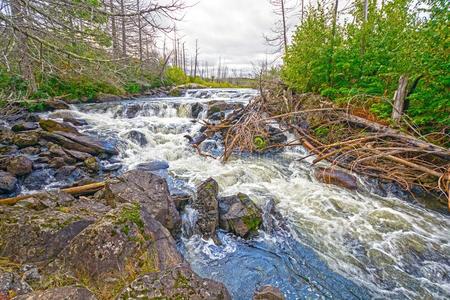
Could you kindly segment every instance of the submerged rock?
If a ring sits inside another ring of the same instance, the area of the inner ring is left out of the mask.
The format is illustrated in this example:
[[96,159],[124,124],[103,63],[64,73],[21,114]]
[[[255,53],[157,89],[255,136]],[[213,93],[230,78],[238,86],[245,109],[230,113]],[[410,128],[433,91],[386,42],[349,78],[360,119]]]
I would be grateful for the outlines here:
[[14,298],[16,300],[69,300],[67,299],[74,300],[95,300],[97,299],[93,293],[87,289],[82,287],[76,286],[67,286],[65,287],[56,288],[43,291],[38,291],[28,294],[19,296]]
[[104,193],[104,197],[109,204],[113,206],[119,203],[138,203],[148,210],[151,215],[164,226],[171,231],[178,229],[181,223],[181,219],[173,201],[170,196],[167,182],[162,178],[152,173],[140,170],[132,170],[119,177],[107,181]]
[[131,131],[127,133],[125,137],[135,143],[141,146],[144,146],[148,144],[145,134],[137,130],[131,130]]
[[21,176],[26,175],[31,173],[33,169],[33,164],[31,160],[24,156],[17,156],[10,159],[9,160],[6,167],[7,171],[12,174],[17,176]]
[[270,286],[263,286],[255,292],[254,297],[253,295],[253,300],[284,300],[285,298],[284,296],[278,288]]
[[316,179],[322,182],[327,184],[331,184],[342,187],[352,190],[357,190],[358,186],[356,177],[342,170],[337,169],[332,167],[326,168],[322,168],[320,167],[315,170],[314,175]]
[[256,233],[262,223],[262,212],[250,198],[244,194],[240,193],[233,196],[219,198],[220,228],[233,233],[238,236],[245,238],[249,237],[252,234]]
[[138,278],[122,291],[118,298],[119,300],[132,299],[202,299],[231,300],[231,297],[224,285],[208,279],[204,279],[193,273],[189,267],[185,266],[179,266],[166,271],[145,275]]
[[219,189],[218,183],[213,179],[209,178],[197,187],[197,196],[193,202],[193,208],[198,211],[198,216],[197,227],[199,232],[203,237],[207,238],[211,238],[217,242],[216,230],[219,224],[219,207],[217,198]]

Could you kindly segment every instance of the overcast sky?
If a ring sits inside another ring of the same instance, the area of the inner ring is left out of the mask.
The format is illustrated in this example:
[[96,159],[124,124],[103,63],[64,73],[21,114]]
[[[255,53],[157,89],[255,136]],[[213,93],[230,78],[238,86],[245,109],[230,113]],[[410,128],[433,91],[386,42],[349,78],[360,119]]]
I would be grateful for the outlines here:
[[273,9],[268,0],[186,0],[187,4],[198,4],[186,9],[184,18],[177,26],[186,43],[186,47],[192,54],[195,48],[195,39],[198,39],[200,48],[200,60],[207,60],[210,64],[217,64],[220,56],[230,69],[234,68],[252,70],[252,63],[257,63],[266,59],[267,54],[270,60],[275,56],[271,55],[274,50],[265,44],[263,34],[270,33],[271,28],[279,17],[273,14]]

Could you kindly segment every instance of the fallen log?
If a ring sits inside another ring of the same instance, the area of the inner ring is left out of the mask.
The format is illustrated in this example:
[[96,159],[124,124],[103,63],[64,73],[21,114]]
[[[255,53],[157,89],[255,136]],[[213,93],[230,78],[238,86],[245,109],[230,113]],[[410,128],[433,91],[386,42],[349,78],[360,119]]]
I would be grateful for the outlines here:
[[[94,183],[86,185],[73,187],[62,189],[60,190],[63,192],[70,194],[74,196],[87,195],[92,194],[100,190],[105,187],[105,182],[97,182],[99,183]],[[39,195],[43,195],[45,193],[43,192],[40,192],[32,194],[22,195],[16,197],[0,199],[0,205],[13,205],[23,200],[25,200]]]

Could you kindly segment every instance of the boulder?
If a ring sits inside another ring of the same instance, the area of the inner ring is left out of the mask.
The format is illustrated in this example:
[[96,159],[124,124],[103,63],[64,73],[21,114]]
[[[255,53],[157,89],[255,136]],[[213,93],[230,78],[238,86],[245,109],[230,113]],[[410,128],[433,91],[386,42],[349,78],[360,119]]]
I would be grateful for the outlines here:
[[15,191],[17,187],[17,180],[15,176],[10,173],[6,172],[0,171],[0,194],[3,193],[10,193]]
[[87,289],[82,287],[76,286],[68,286],[64,287],[60,287],[43,291],[38,291],[28,294],[19,296],[14,298],[14,300],[75,300],[95,300],[97,299],[93,293]]
[[324,183],[338,186],[346,188],[351,190],[355,190],[358,188],[357,179],[356,177],[342,170],[337,169],[332,167],[324,168],[319,167],[315,170],[314,175],[316,179]]
[[284,300],[285,298],[284,296],[279,289],[271,286],[263,286],[255,292],[254,297],[253,295],[253,300]]
[[213,178],[209,178],[197,187],[197,196],[193,201],[193,208],[198,211],[198,215],[197,228],[199,232],[203,237],[207,238],[211,238],[217,242],[216,230],[219,224],[219,218],[218,199],[217,199],[219,188],[218,184]]
[[24,148],[26,147],[38,145],[40,140],[40,133],[37,131],[28,131],[26,132],[18,133],[13,136],[12,142],[20,148]]
[[88,153],[82,152],[74,150],[64,149],[65,152],[74,158],[79,161],[84,161],[92,157],[93,156]]
[[68,109],[70,109],[70,107],[67,103],[62,100],[56,99],[52,100],[47,100],[45,103],[46,107],[51,110]]
[[50,183],[52,181],[54,174],[55,173],[53,169],[47,168],[43,168],[39,169],[35,169],[32,173],[25,177],[22,184],[26,189],[31,190],[39,190]]
[[69,116],[71,117],[67,117],[63,118],[63,122],[68,123],[70,123],[75,126],[84,126],[88,124],[85,120],[73,117]]
[[[66,210],[51,208],[52,206],[59,207],[66,207],[60,205],[63,203],[68,206],[72,204],[58,196],[59,203],[42,195],[43,198],[32,197],[14,206],[9,207],[1,206],[0,213],[0,256],[9,258],[20,263],[31,263],[48,261],[57,256],[68,243],[72,239],[95,220],[91,215],[87,215],[87,212],[80,212],[74,214],[63,212]],[[88,213],[93,214],[90,210]]]
[[117,149],[113,146],[105,142],[100,141],[92,137],[87,136],[83,135],[79,135],[67,132],[43,132],[42,135],[46,140],[53,142],[63,147],[63,148],[87,153],[94,155],[102,154],[117,155],[118,153]]
[[138,203],[148,210],[151,215],[164,226],[171,231],[179,229],[181,219],[173,201],[169,194],[167,183],[164,179],[152,173],[140,170],[132,170],[114,179],[107,180],[104,193],[104,197],[111,206],[117,205],[117,203]]
[[135,104],[126,105],[124,115],[128,118],[130,119],[136,117],[140,110],[141,110],[141,106],[137,103],[133,103]]
[[20,152],[27,155],[36,155],[40,153],[41,149],[38,147],[28,146],[30,147],[22,148]]
[[61,123],[51,119],[46,119],[48,120],[40,120],[39,123],[40,127],[44,130],[48,132],[67,132],[71,133],[76,134],[78,135],[79,133],[77,129],[71,125],[67,123]]
[[85,229],[69,242],[65,248],[58,256],[52,266],[56,272],[68,272],[76,277],[87,276],[89,285],[95,286],[108,284],[124,278],[169,269],[182,263],[183,259],[177,250],[175,241],[167,230],[137,203],[132,204],[126,203],[109,212],[96,222]]
[[208,110],[207,117],[209,118],[214,114],[232,110],[235,110],[243,107],[243,104],[239,103],[232,103],[219,100],[221,101],[212,101],[208,103]]
[[191,114],[192,118],[193,118],[197,119],[203,110],[203,104],[198,102],[194,104],[193,104],[191,108]]
[[16,156],[9,159],[9,160],[6,167],[7,171],[12,174],[16,176],[21,176],[26,175],[31,173],[33,169],[33,164],[31,160],[24,156]]
[[123,290],[117,298],[121,300],[130,299],[186,299],[199,300],[204,299],[225,300],[232,299],[224,285],[208,279],[204,279],[193,273],[189,267],[185,266],[179,266],[166,271],[144,275],[139,277]]
[[24,281],[21,278],[17,273],[4,271],[0,268],[0,299],[10,299],[11,296],[20,295],[26,294],[31,292],[32,288]]
[[10,129],[15,132],[20,132],[25,131],[34,130],[39,128],[39,124],[36,122],[24,122],[16,124]]
[[126,134],[125,137],[126,138],[137,144],[141,146],[144,146],[148,144],[148,142],[144,133],[141,132],[136,130],[132,130]]
[[17,151],[18,149],[19,148],[15,145],[8,145],[0,144],[0,155],[8,155],[13,153]]
[[140,164],[136,166],[136,169],[139,170],[150,172],[161,170],[164,170],[169,168],[169,164],[167,161],[159,160],[156,160]]
[[96,102],[102,103],[107,102],[121,101],[123,99],[119,96],[110,94],[100,94],[96,96],[95,101]]
[[245,194],[240,193],[234,196],[224,197],[219,199],[219,211],[220,219],[219,224],[221,228],[243,238],[247,238],[256,233],[262,223],[262,210],[258,208],[254,202]]

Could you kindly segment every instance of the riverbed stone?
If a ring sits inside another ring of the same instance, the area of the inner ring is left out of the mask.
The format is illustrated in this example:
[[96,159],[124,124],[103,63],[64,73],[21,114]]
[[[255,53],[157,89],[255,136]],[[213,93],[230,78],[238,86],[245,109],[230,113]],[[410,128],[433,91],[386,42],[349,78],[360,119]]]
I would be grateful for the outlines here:
[[75,134],[79,134],[78,130],[70,124],[66,123],[57,122],[57,121],[50,119],[44,120],[44,119],[39,121],[39,124],[42,129],[48,132],[67,132]]
[[193,202],[193,208],[197,210],[199,214],[197,224],[198,230],[201,235],[206,238],[212,238],[216,242],[218,242],[218,239],[216,235],[216,230],[219,225],[219,212],[218,195],[219,187],[217,182],[214,179],[210,178],[198,185],[196,196]]
[[319,167],[313,172],[316,179],[324,183],[338,186],[346,188],[352,190],[357,190],[358,186],[356,177],[342,170],[331,167],[325,168]]
[[129,299],[182,299],[199,300],[204,299],[227,300],[231,300],[231,297],[224,285],[208,279],[204,279],[195,274],[188,266],[183,265],[167,270],[167,271],[144,275],[139,277],[123,290],[118,299],[122,300]]
[[23,122],[16,124],[11,127],[12,131],[17,132],[27,131],[34,130],[39,128],[39,124],[36,122]]
[[31,173],[33,169],[33,164],[31,160],[24,156],[16,156],[11,158],[10,158],[7,164],[6,168],[8,172],[16,176],[21,176],[26,175]]
[[61,287],[42,291],[38,291],[24,295],[19,296],[14,298],[14,300],[75,300],[95,300],[97,299],[93,293],[87,289],[83,287],[77,286],[67,286],[65,287]]
[[0,194],[3,193],[10,193],[15,191],[17,187],[17,181],[16,177],[12,174],[7,172],[1,171],[0,172]]
[[24,148],[26,147],[38,145],[40,140],[40,132],[38,131],[25,131],[27,132],[16,133],[13,137],[12,142],[20,148]]
[[272,286],[267,285],[258,289],[255,293],[253,297],[253,300],[284,300],[285,298],[281,291],[277,288]]
[[6,144],[11,142],[14,135],[13,131],[10,129],[6,127],[2,126],[0,126],[0,140],[1,142]]
[[135,143],[141,146],[144,146],[148,144],[145,134],[137,130],[132,130],[126,134],[125,137]]
[[85,166],[89,171],[97,173],[98,172],[101,170],[100,160],[96,157],[90,157],[83,161]]
[[147,209],[152,216],[164,226],[171,231],[177,230],[181,223],[181,219],[174,203],[170,196],[167,182],[162,178],[152,173],[141,170],[132,170],[119,177],[113,179],[107,180],[104,195],[107,202],[113,206],[119,203],[138,203]]
[[52,100],[47,100],[45,103],[46,107],[50,110],[63,110],[70,109],[70,107],[67,103],[62,100],[58,99],[50,99]]
[[75,126],[84,126],[88,124],[87,121],[79,118],[76,118],[72,116],[68,116],[68,117],[63,118],[63,122],[65,123],[69,123]]
[[219,198],[219,211],[220,219],[219,224],[221,229],[225,230],[243,238],[247,238],[256,233],[262,224],[262,210],[245,194],[240,193],[233,196]]
[[395,231],[407,231],[412,229],[412,225],[405,219],[398,214],[388,209],[380,209],[372,211],[368,214],[367,219],[370,224],[376,229],[381,232],[385,233]]

